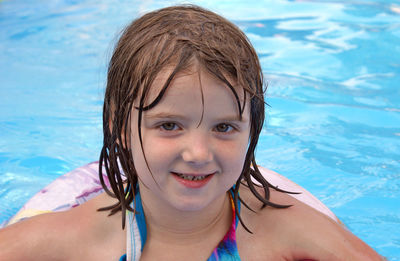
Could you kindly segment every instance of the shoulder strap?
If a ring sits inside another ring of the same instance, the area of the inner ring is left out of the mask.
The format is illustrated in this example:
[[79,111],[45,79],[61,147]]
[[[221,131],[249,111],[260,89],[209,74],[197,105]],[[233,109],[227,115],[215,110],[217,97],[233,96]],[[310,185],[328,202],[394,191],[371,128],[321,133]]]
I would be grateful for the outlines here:
[[127,223],[128,225],[126,229],[127,229],[127,237],[126,244],[127,242],[126,251],[126,261],[139,261],[141,256],[142,244],[138,225],[135,216],[132,212],[128,211],[127,212],[126,217],[128,221]]

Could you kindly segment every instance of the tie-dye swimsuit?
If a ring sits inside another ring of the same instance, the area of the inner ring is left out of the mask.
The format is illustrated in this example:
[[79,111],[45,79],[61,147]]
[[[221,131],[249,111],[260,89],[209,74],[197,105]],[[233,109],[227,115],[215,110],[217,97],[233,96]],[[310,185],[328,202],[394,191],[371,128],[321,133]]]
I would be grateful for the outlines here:
[[[147,238],[147,231],[140,195],[140,193],[137,193],[135,198],[137,206],[137,214],[135,215],[131,212],[127,212],[128,225],[127,228],[127,254],[121,257],[119,261],[139,261],[145,243]],[[236,217],[232,191],[229,192],[232,209],[232,220],[230,228],[224,237],[213,251],[211,255],[206,261],[236,261],[241,260],[238,251],[236,241],[236,229],[238,222],[238,218]],[[240,210],[240,200],[238,204],[239,212]]]

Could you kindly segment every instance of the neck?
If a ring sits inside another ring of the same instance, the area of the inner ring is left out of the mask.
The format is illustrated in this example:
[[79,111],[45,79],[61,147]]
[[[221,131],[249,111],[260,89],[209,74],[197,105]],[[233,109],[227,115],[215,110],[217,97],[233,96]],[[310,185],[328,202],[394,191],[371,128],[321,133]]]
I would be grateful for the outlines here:
[[201,210],[195,211],[183,211],[173,207],[161,199],[153,196],[149,190],[145,186],[141,186],[140,190],[143,208],[145,214],[148,233],[148,238],[161,240],[173,244],[182,243],[187,244],[191,242],[198,243],[200,239],[206,239],[212,234],[218,234],[219,239],[223,236],[229,228],[232,221],[231,204],[227,193],[218,198]]

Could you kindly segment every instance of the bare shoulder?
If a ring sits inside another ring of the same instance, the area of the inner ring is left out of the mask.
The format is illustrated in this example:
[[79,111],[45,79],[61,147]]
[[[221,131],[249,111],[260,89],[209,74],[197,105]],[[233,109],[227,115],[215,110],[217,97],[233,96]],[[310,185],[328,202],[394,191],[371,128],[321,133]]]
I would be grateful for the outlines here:
[[[243,188],[240,192],[243,199],[255,212],[250,211],[246,207],[242,207],[241,213],[243,220],[253,234],[248,233],[242,226],[238,227],[238,239],[239,251],[245,255],[251,257],[253,253],[258,253],[258,257],[250,260],[265,260],[259,257],[268,258],[271,260],[299,260],[303,259],[326,260],[383,260],[379,255],[366,244],[342,226],[327,216],[287,194],[271,190],[271,202],[284,205],[291,205],[291,207],[283,209],[268,207],[260,209],[261,204],[252,194],[248,188]],[[240,247],[240,242],[252,242],[251,247]],[[263,195],[262,190],[258,191]]]
[[68,244],[65,244],[71,236],[71,228],[67,212],[59,212],[39,215],[4,228],[0,230],[0,260],[58,260],[57,256],[65,257],[67,260],[69,252],[67,248]]
[[[108,213],[104,212],[98,212],[97,208],[106,206],[109,201],[106,195],[101,195],[79,206],[68,211],[45,214],[39,215],[7,227],[0,230],[0,260],[93,260],[99,251],[95,251],[96,246],[101,248],[111,240],[115,239],[116,251],[109,252],[119,254],[124,251],[124,241],[119,236],[122,232],[120,215],[110,218],[107,217]],[[113,231],[119,224],[119,231]],[[105,237],[106,233],[111,238]],[[114,256],[111,260],[118,259]],[[100,258],[102,260],[109,260]]]

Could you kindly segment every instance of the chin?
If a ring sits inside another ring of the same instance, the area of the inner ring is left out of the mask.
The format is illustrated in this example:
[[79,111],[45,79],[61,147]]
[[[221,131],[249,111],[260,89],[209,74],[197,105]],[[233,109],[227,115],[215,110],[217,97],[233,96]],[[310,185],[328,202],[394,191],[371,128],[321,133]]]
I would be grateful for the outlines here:
[[193,212],[200,211],[206,208],[210,205],[212,201],[204,199],[187,197],[188,198],[182,198],[182,197],[178,200],[174,200],[171,204],[174,208],[180,211]]

